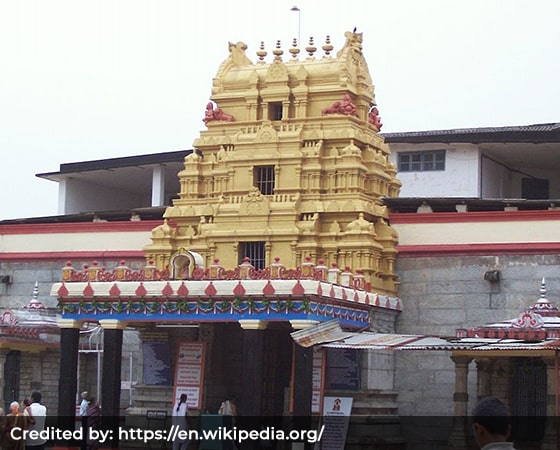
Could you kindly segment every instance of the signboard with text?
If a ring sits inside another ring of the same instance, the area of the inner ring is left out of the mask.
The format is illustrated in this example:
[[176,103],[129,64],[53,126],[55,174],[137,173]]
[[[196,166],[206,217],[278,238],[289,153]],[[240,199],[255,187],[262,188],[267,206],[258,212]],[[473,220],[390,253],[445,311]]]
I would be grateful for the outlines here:
[[349,397],[324,397],[323,407],[322,422],[324,429],[321,441],[317,447],[321,450],[344,450],[352,408],[353,398]]
[[162,333],[145,333],[143,337],[142,347],[143,369],[143,381],[145,385],[171,386],[171,366],[169,344],[167,341],[167,335]]
[[205,351],[205,342],[182,342],[177,345],[176,366],[174,384],[174,402],[183,394],[187,394],[187,404],[190,409],[200,409],[202,402],[202,394],[204,375]]
[[312,414],[318,414],[321,412],[324,390],[324,381],[325,363],[324,350],[314,346],[313,353],[312,385]]
[[345,390],[354,391],[360,389],[360,367],[359,360],[360,354],[358,350],[354,349],[341,348],[341,349],[327,349],[326,360],[327,358],[326,369],[327,389],[332,390]]

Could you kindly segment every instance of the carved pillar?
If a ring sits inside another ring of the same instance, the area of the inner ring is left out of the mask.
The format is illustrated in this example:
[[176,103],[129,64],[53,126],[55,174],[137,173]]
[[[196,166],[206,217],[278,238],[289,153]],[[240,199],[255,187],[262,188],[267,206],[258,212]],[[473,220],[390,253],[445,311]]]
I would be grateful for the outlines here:
[[453,398],[454,405],[453,418],[453,427],[449,441],[448,449],[459,450],[467,450],[467,432],[469,432],[468,419],[468,367],[473,358],[466,356],[454,356],[450,356],[455,365],[455,390]]
[[[70,319],[61,319],[57,322],[60,329],[60,368],[58,390],[58,425],[59,429],[68,430],[74,430],[75,424],[75,411],[77,388],[77,375],[79,348],[79,331],[81,326],[78,321]],[[57,448],[66,447],[69,443],[63,441],[57,443]]]
[[102,418],[102,425],[105,430],[112,430],[110,442],[105,444],[105,448],[119,448],[118,428],[120,409],[121,377],[122,355],[123,331],[127,325],[119,320],[105,319],[98,321],[104,330],[103,341],[102,388],[101,396]]
[[559,392],[556,391],[559,389],[558,378],[558,372],[559,368],[558,353],[556,353],[554,357],[548,358],[542,358],[546,365],[547,387],[547,399],[546,412],[547,418],[545,427],[545,434],[541,446],[541,450],[556,450],[558,447],[557,442],[560,437],[558,431],[558,422],[560,418],[557,404]]

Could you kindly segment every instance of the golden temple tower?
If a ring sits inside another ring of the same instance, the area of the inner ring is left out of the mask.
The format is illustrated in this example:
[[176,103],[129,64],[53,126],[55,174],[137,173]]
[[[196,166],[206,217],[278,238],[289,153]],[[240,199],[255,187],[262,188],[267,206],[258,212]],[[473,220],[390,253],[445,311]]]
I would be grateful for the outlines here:
[[252,62],[246,54],[247,47],[243,42],[229,43],[229,56],[220,66],[213,82],[212,94],[203,119],[206,128],[194,142],[194,152],[186,157],[184,169],[178,174],[181,186],[179,196],[165,212],[165,223],[152,231],[152,244],[144,248],[146,258],[160,268],[172,265],[174,255],[187,251],[202,255],[198,263],[207,267],[216,262],[227,268],[235,268],[247,255],[256,268],[268,267],[279,259],[287,267],[295,267],[310,257],[312,261],[324,260],[327,265],[335,263],[342,269],[361,270],[373,291],[396,296],[396,278],[393,265],[396,255],[397,235],[388,223],[388,213],[382,197],[397,197],[400,187],[395,166],[388,161],[389,148],[378,134],[381,124],[375,103],[374,88],[362,50],[362,33],[347,32],[345,45],[333,56],[328,36],[319,56],[311,38],[302,57],[295,41],[286,57],[278,41],[272,52],[272,63],[264,62],[267,53],[262,43],[257,52],[258,61]]

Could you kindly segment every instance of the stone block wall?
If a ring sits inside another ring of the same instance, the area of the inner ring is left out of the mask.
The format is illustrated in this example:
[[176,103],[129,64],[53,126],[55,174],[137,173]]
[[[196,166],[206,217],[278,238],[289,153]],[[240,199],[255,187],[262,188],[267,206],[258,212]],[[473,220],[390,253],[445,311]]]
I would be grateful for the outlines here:
[[[398,257],[396,268],[400,279],[399,296],[403,305],[403,312],[397,317],[396,332],[403,333],[454,336],[456,328],[470,328],[516,317],[538,299],[541,279],[546,278],[547,299],[560,306],[560,255],[480,255],[474,256]],[[396,351],[395,356],[395,387],[399,394],[397,399],[400,415],[449,415],[453,412],[454,366],[449,352],[423,351]],[[473,361],[469,366],[469,407],[473,407],[476,400],[476,366]],[[490,282],[484,279],[484,273],[490,270],[500,270],[500,281]]]

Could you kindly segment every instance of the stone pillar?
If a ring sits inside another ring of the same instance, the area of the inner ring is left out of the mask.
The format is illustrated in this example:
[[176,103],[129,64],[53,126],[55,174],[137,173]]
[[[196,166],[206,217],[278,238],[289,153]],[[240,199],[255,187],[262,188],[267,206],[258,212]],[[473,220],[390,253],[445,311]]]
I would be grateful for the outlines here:
[[243,330],[242,381],[242,397],[239,407],[239,413],[244,416],[259,417],[261,413],[262,383],[262,369],[264,342],[264,330],[266,327],[266,322],[259,320],[240,320],[239,322]]
[[482,358],[476,360],[477,374],[477,401],[483,398],[491,395],[491,372],[493,364],[492,360]]
[[466,433],[470,433],[468,417],[468,367],[473,358],[468,356],[457,356],[453,355],[451,358],[455,365],[455,390],[453,398],[454,405],[453,418],[453,427],[449,441],[448,449],[459,450],[468,450],[467,437],[471,437]]
[[104,444],[104,448],[119,448],[118,430],[120,410],[121,377],[122,355],[123,331],[126,327],[125,323],[117,320],[109,319],[104,319],[99,321],[104,331],[103,344],[102,382],[101,389],[102,425],[103,429],[112,431],[110,442]]
[[[242,341],[243,345],[242,354],[242,378],[241,387],[242,391],[240,404],[238,404],[239,426],[248,429],[259,429],[260,425],[259,420],[262,410],[261,405],[263,388],[262,377],[263,356],[264,346],[264,330],[266,329],[267,323],[261,320],[239,320],[243,333]],[[258,449],[256,441],[248,441],[243,444],[243,449],[248,450]]]
[[4,366],[6,360],[6,356],[10,349],[0,349],[0,406],[5,409],[6,413],[9,413],[7,408],[9,405],[5,403],[11,400],[4,398],[5,378]]
[[558,448],[557,443],[560,437],[558,433],[558,421],[560,420],[559,413],[556,403],[557,395],[560,395],[560,393],[556,391],[560,389],[558,375],[559,366],[558,353],[556,353],[554,357],[548,358],[542,358],[546,365],[547,387],[547,399],[546,412],[547,418],[545,427],[545,435],[541,445],[541,450],[555,450]]
[[[58,387],[58,428],[65,430],[74,430],[75,426],[75,418],[76,412],[75,408],[77,399],[77,376],[79,349],[79,332],[81,325],[78,321],[71,319],[59,319],[58,324],[60,331],[60,369]],[[57,442],[56,448],[68,448],[69,441]],[[76,448],[80,443],[75,443]]]

